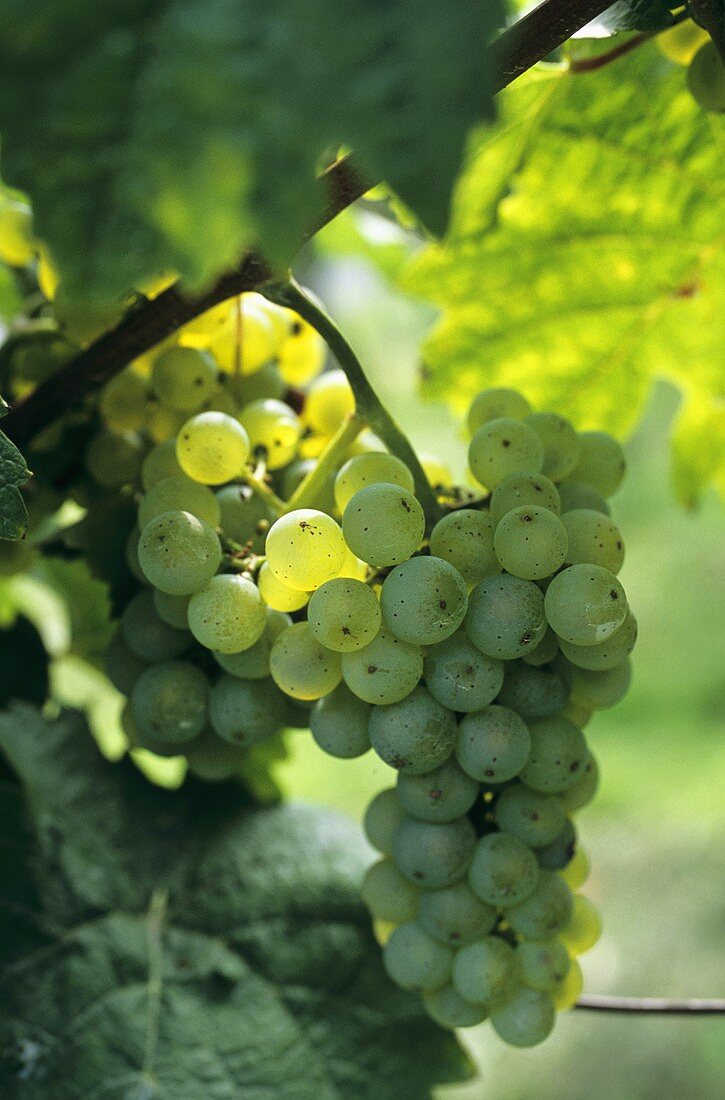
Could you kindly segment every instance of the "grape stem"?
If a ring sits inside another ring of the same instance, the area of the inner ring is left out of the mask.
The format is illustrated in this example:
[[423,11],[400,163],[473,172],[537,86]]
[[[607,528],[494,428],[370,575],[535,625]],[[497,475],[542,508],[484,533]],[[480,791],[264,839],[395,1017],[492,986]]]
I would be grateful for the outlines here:
[[689,1015],[693,1014],[706,1015],[716,1015],[725,1014],[725,999],[668,999],[649,997],[622,997],[592,994],[580,998],[575,1007],[582,1010],[627,1013]]
[[299,484],[286,503],[285,508],[287,512],[302,508],[313,508],[318,506],[320,494],[324,491],[328,482],[346,459],[351,445],[363,429],[367,426],[364,418],[358,413],[354,413],[346,419],[321,453],[314,467]]
[[285,513],[287,509],[287,505],[266,483],[263,479],[257,476],[256,469],[254,472],[247,470],[243,476],[243,481],[251,488],[254,493],[264,501],[267,505],[278,517]]
[[408,439],[384,407],[371,385],[357,356],[333,321],[291,278],[285,283],[268,284],[260,288],[261,293],[271,301],[295,311],[322,336],[349,380],[355,399],[357,412],[393,453],[407,465],[414,478],[415,492],[425,514],[427,532],[431,530],[442,514],[441,508],[413,449]]

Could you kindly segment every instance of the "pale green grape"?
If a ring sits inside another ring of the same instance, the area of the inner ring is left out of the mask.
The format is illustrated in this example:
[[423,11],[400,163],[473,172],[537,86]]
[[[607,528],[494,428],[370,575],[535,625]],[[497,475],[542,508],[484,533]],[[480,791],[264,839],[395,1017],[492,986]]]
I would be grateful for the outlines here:
[[501,418],[522,419],[531,413],[531,406],[525,397],[518,392],[511,389],[501,387],[483,390],[474,398],[470,406],[467,417],[468,430],[472,434],[481,426],[492,420]]
[[573,955],[578,956],[587,952],[593,948],[601,937],[602,925],[600,914],[594,905],[586,896],[576,894],[573,898],[572,912],[569,920],[560,933],[561,938],[566,946]]
[[449,758],[436,768],[420,775],[412,775],[405,771],[398,773],[397,795],[401,804],[409,815],[420,820],[435,822],[449,822],[466,814],[476,800],[479,790],[479,784],[464,772],[453,759]]
[[185,753],[191,773],[198,778],[210,782],[224,781],[238,774],[245,759],[247,749],[224,741],[211,730],[206,730],[195,740],[185,747]]
[[414,557],[391,571],[383,583],[380,604],[386,625],[393,634],[411,644],[432,645],[449,637],[460,627],[466,614],[468,599],[465,581],[454,567],[442,559],[431,556]]
[[465,621],[465,630],[476,647],[488,656],[499,659],[512,659],[522,657],[533,651],[544,636],[547,626],[544,610],[544,596],[538,587],[532,582],[508,575],[488,577],[474,588],[469,597],[468,610]]
[[359,490],[348,503],[343,514],[342,529],[346,543],[358,558],[377,568],[393,566],[405,561],[420,547],[423,539],[425,524],[423,511],[417,499],[407,489],[387,484],[375,484]]
[[165,405],[177,412],[190,414],[200,409],[213,392],[216,385],[217,368],[213,357],[206,352],[196,348],[185,347],[177,345],[161,353],[154,361],[151,376],[151,386],[158,399]]
[[291,386],[303,386],[308,384],[322,371],[326,356],[326,346],[321,336],[303,319],[295,317],[290,326],[290,330],[279,351],[278,358],[278,368],[284,380]]
[[437,990],[423,994],[423,1004],[429,1016],[442,1027],[450,1029],[473,1027],[483,1022],[488,1017],[484,1005],[474,1005],[465,1000],[450,983]]
[[493,548],[494,523],[488,513],[473,509],[459,509],[443,517],[432,530],[429,544],[431,554],[448,562],[457,570],[468,584],[476,584],[488,575],[500,572],[500,567]]
[[522,659],[525,664],[538,668],[549,664],[555,659],[559,652],[559,640],[550,627],[547,627],[546,633],[533,651],[525,655]]
[[548,940],[562,931],[570,920],[573,908],[573,896],[567,885],[557,873],[541,868],[536,886],[530,895],[524,901],[506,907],[506,918],[515,932],[528,940]]
[[561,985],[550,995],[554,1006],[557,1011],[562,1011],[574,1007],[583,989],[583,976],[581,968],[576,959],[572,959],[568,973]]
[[146,589],[134,596],[127,605],[121,618],[121,630],[124,642],[132,654],[142,661],[151,662],[167,661],[178,657],[187,650],[191,642],[191,636],[188,631],[172,628],[160,618],[154,606],[152,593]]
[[276,355],[284,338],[286,328],[272,314],[273,306],[256,292],[244,293],[240,301],[227,313],[226,322],[220,326],[210,346],[225,371],[233,372],[238,369],[242,375],[253,374]]
[[437,701],[456,712],[472,712],[482,709],[498,695],[504,678],[504,667],[502,662],[483,654],[473,644],[462,629],[449,638],[428,649],[424,663],[424,673],[427,688]]
[[554,577],[547,589],[545,599],[545,612],[549,623],[558,636],[565,641],[578,645],[595,645],[608,639],[623,623],[627,613],[627,602],[624,590],[618,579],[609,571],[599,566],[586,564],[578,564],[565,569]]
[[449,823],[430,823],[407,818],[398,825],[393,836],[393,853],[396,865],[403,875],[410,881],[422,887],[436,889],[452,885],[465,878],[476,839],[475,831],[470,821],[464,817]]
[[313,431],[329,436],[335,433],[346,418],[355,411],[355,402],[352,390],[346,376],[342,370],[334,369],[323,373],[312,382],[307,393],[304,408],[304,417],[306,422]]
[[175,447],[175,436],[187,417],[188,413],[175,412],[167,406],[163,405],[152,394],[148,403],[145,430],[154,443],[158,443],[174,439],[174,449]]
[[572,891],[577,889],[585,883],[589,875],[590,867],[589,860],[585,852],[581,847],[577,847],[576,851],[568,864],[559,871],[560,876],[567,884]]
[[453,985],[462,997],[471,1002],[487,1004],[495,1003],[510,990],[515,980],[515,959],[514,952],[510,945],[497,936],[488,936],[463,947],[457,952],[453,968]]
[[395,929],[383,950],[383,961],[388,974],[395,984],[408,991],[429,992],[444,986],[450,979],[453,957],[453,950],[433,939],[417,921],[409,921]]
[[154,518],[168,512],[179,511],[190,513],[215,529],[219,524],[220,516],[219,505],[212,491],[206,486],[201,485],[182,474],[163,478],[156,482],[144,495],[139,506],[138,519],[141,530]]
[[183,476],[183,472],[176,458],[176,440],[172,438],[157,444],[146,454],[141,467],[141,484],[146,493],[158,482],[167,477]]
[[520,839],[506,832],[493,832],[485,835],[479,839],[474,850],[469,871],[469,883],[475,894],[490,906],[501,907],[521,902],[532,893],[538,880],[539,874],[537,859],[530,847]]
[[570,479],[558,486],[562,514],[581,509],[593,510],[608,516],[611,510],[606,498],[594,487],[581,482],[572,481]]
[[220,411],[209,411],[197,414],[188,420],[181,428],[177,438],[176,451],[179,464],[186,475],[196,482],[208,485],[218,485],[232,480],[242,474],[250,449],[250,440],[244,428],[234,417]]
[[274,520],[274,514],[265,501],[247,485],[233,484],[222,487],[215,493],[220,511],[220,526],[227,537],[257,554],[263,554],[266,536]]
[[506,665],[506,674],[498,699],[498,703],[517,712],[524,720],[529,721],[549,718],[558,713],[566,703],[568,695],[567,689],[561,678],[551,669],[532,667],[521,662],[513,662]]
[[543,847],[551,843],[560,833],[566,823],[566,815],[560,799],[554,795],[546,794],[529,789],[522,784],[516,783],[504,789],[498,797],[495,806],[495,818],[499,828],[517,838],[533,848]]
[[115,688],[124,695],[129,696],[135,683],[148,666],[147,662],[132,653],[124,639],[122,629],[118,628],[105,650],[104,660],[106,674]]
[[121,726],[128,740],[129,749],[131,753],[137,750],[144,750],[151,753],[155,756],[167,759],[183,755],[186,747],[190,742],[182,738],[180,741],[163,739],[139,730],[134,718],[130,700],[125,705],[121,714]]
[[568,952],[560,939],[551,939],[535,942],[522,942],[516,946],[515,951],[520,980],[529,988],[545,993],[554,991],[567,975],[570,964]]
[[125,545],[125,559],[129,569],[135,578],[143,583],[147,583],[147,579],[141,567],[138,555],[138,551],[140,538],[140,531],[138,527],[134,526],[128,534]]
[[100,391],[99,402],[99,413],[106,426],[113,432],[134,432],[142,430],[146,420],[148,395],[146,381],[132,369],[127,368],[109,380]]
[[307,604],[309,599],[309,593],[291,588],[281,582],[270,568],[268,562],[264,562],[259,572],[257,579],[259,591],[266,605],[273,610],[288,612],[299,610]]
[[577,667],[594,671],[607,671],[622,663],[629,655],[634,647],[637,636],[637,621],[629,609],[626,618],[620,627],[604,641],[592,646],[578,646],[563,640],[559,644],[562,652],[569,662]]
[[130,699],[132,715],[138,731],[162,743],[167,742],[182,743],[198,736],[207,725],[207,705],[209,697],[209,683],[203,672],[193,665],[179,661],[168,661],[149,668],[140,676],[133,688]]
[[329,648],[339,652],[352,652],[366,646],[377,636],[381,622],[381,610],[376,596],[368,586],[360,581],[348,578],[337,578],[328,581],[315,591],[310,599],[307,616],[310,629],[319,642]]
[[471,471],[478,482],[490,490],[495,489],[505,478],[518,473],[541,473],[544,457],[544,446],[536,432],[524,421],[507,418],[498,418],[490,421],[477,429],[469,445],[468,458]]
[[534,429],[544,445],[544,454],[543,473],[554,482],[559,482],[569,475],[577,464],[582,452],[582,445],[575,429],[566,418],[551,412],[535,412],[526,417],[526,423]]
[[373,798],[366,810],[363,823],[365,834],[371,845],[379,851],[387,855],[392,855],[393,849],[393,836],[398,826],[407,816],[397,796],[395,788],[389,788],[381,791]]
[[558,516],[561,510],[559,495],[556,487],[550,479],[542,474],[514,474],[504,479],[492,492],[490,504],[490,516],[494,526],[498,525],[505,515],[514,509],[526,506],[536,506],[547,510]]
[[122,435],[104,429],[100,431],[91,439],[85,454],[85,465],[92,479],[101,487],[108,490],[117,489],[136,480],[139,474],[143,457],[143,447],[138,437],[129,433]]
[[267,363],[251,375],[232,375],[228,380],[231,391],[238,402],[241,406],[246,406],[255,401],[272,399],[277,400],[281,399],[286,389],[285,383],[275,363]]
[[576,465],[569,475],[569,480],[590,485],[608,499],[622,483],[626,468],[626,462],[621,446],[612,436],[600,431],[588,431],[579,434],[581,453]]
[[566,718],[554,717],[529,723],[531,750],[528,761],[520,774],[521,780],[531,789],[545,793],[558,793],[573,785],[581,774],[588,758],[588,751],[585,740],[580,730]]
[[160,617],[169,625],[178,629],[188,629],[188,606],[190,597],[186,595],[174,595],[155,588],[153,592],[153,599],[155,608]]
[[489,783],[502,783],[518,775],[526,763],[529,756],[531,742],[527,726],[516,712],[501,706],[488,706],[475,713],[465,715],[459,726],[456,748],[457,759],[464,771],[474,779]]
[[559,835],[550,844],[536,850],[540,866],[550,870],[561,870],[569,863],[575,851],[577,838],[575,828],[571,820],[567,819],[564,827]]
[[492,1026],[501,1039],[512,1047],[528,1047],[536,1045],[544,1041],[553,1029],[556,1014],[553,1002],[546,994],[520,986],[513,991],[505,1001],[492,1008],[490,1018]]
[[215,659],[222,669],[232,675],[244,680],[262,680],[270,675],[270,654],[272,645],[281,632],[293,624],[289,614],[272,610],[268,608],[266,612],[265,630],[255,643],[245,650],[233,654],[214,653]]
[[360,650],[342,655],[342,673],[347,685],[353,693],[366,702],[380,704],[392,704],[404,699],[417,685],[423,674],[423,648],[402,641],[382,628],[377,636],[371,643]]
[[398,925],[414,919],[418,916],[419,890],[403,877],[390,859],[384,859],[375,863],[368,869],[361,887],[361,897],[374,919],[388,921]]
[[495,552],[503,568],[510,574],[529,580],[538,580],[555,573],[565,560],[567,552],[567,533],[560,519],[546,508],[529,504],[509,511],[497,525],[494,536]]
[[626,694],[630,686],[632,675],[631,663],[627,657],[622,663],[610,669],[599,671],[576,669],[573,674],[571,690],[574,701],[592,709],[605,709],[616,705]]
[[186,511],[170,511],[154,517],[144,527],[138,545],[139,562],[145,576],[151,584],[169,594],[178,596],[189,595],[200,590],[213,578],[221,561],[221,549],[218,537],[209,524]]
[[497,920],[497,914],[494,908],[482,902],[464,881],[446,888],[433,890],[424,890],[420,895],[420,909],[419,920],[428,933],[438,940],[454,947],[469,944],[487,935],[493,928]]
[[581,771],[580,776],[574,784],[558,795],[559,802],[566,813],[574,813],[581,809],[592,801],[596,793],[599,782],[599,770],[595,759],[590,753]]
[[267,563],[280,581],[288,587],[307,592],[318,588],[323,584],[337,576],[344,563],[346,549],[342,531],[334,519],[323,512],[311,509],[297,509],[280,517],[271,527],[266,540]]
[[332,692],[317,701],[310,714],[310,728],[313,738],[322,750],[335,757],[349,759],[359,757],[370,749],[368,726],[370,714],[370,705],[359,699],[343,683],[338,685]]
[[271,675],[282,691],[293,698],[303,700],[316,700],[332,691],[340,682],[342,675],[339,654],[324,647],[315,638],[306,622],[294,624],[279,635],[272,647],[270,658]]
[[624,561],[624,544],[619,530],[612,520],[597,510],[577,509],[567,513],[561,518],[568,537],[567,563],[572,564],[592,563],[607,569],[614,574],[618,573]]
[[237,653],[247,649],[257,641],[264,631],[266,623],[266,608],[258,590],[252,580],[245,576],[230,574],[222,574],[211,578],[206,586],[192,595],[188,611],[189,626],[195,638],[208,649],[222,653]]
[[452,754],[456,733],[456,723],[454,714],[435,700],[424,687],[415,687],[407,697],[398,702],[383,706],[374,707],[370,716],[369,729],[370,741],[374,750],[383,761],[398,770],[405,770],[412,775],[421,775],[438,766]]
[[264,454],[268,470],[275,470],[287,465],[295,456],[296,447],[302,430],[300,420],[294,411],[283,401],[272,399],[263,399],[250,402],[241,411],[239,419],[249,438],[252,454]]
[[337,474],[334,484],[334,495],[338,510],[342,513],[353,495],[361,489],[372,484],[385,483],[400,486],[412,493],[414,489],[414,479],[408,467],[396,456],[383,452],[369,452],[351,457],[341,468]]
[[209,700],[209,720],[216,734],[224,740],[239,746],[249,746],[270,737],[286,724],[288,712],[288,700],[275,686],[270,679],[250,681],[243,680],[224,673],[212,688]]

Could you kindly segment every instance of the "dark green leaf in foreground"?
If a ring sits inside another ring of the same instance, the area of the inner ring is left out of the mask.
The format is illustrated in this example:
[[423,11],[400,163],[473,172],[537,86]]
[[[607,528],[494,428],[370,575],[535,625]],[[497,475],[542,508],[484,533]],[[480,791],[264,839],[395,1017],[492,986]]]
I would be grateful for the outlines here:
[[[0,539],[17,540],[23,535],[27,520],[27,510],[19,489],[31,476],[21,452],[0,430]],[[0,411],[1,417],[6,407],[4,401]]]
[[284,4],[261,4],[248,0],[99,0],[91,6],[72,0],[5,0],[0,48],[0,130],[3,142],[3,170],[10,182],[25,189],[33,200],[37,235],[49,244],[69,299],[117,300],[154,273],[173,269],[196,286],[235,262],[244,248],[256,244],[271,259],[288,260],[319,212],[321,195],[313,182],[320,159],[343,144],[353,146],[372,181],[384,176],[433,231],[443,230],[468,128],[491,113],[492,71],[486,43],[504,19],[501,0],[459,0],[453,10],[435,0],[289,0]]
[[0,708],[6,707],[11,700],[22,700],[40,705],[45,702],[48,691],[48,656],[35,626],[25,617],[21,615],[10,625],[0,626]]
[[452,1037],[426,1021],[416,998],[397,991],[387,980],[356,890],[368,856],[356,827],[333,813],[297,806],[260,811],[242,807],[239,787],[189,785],[174,794],[150,787],[129,767],[108,764],[99,757],[81,718],[69,713],[48,724],[31,707],[18,705],[0,717],[0,744],[19,776],[29,808],[30,835],[25,831],[14,786],[0,789],[2,880],[0,911],[0,1090],[3,1100],[70,1100],[93,1096],[117,1100],[399,1100],[425,1100],[434,1084],[465,1078],[469,1066]]

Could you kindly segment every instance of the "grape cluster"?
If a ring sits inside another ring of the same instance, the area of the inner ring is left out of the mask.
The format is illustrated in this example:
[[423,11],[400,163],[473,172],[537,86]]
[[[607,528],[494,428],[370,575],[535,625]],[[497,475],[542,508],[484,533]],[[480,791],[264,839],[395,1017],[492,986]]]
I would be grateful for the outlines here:
[[[343,373],[322,368],[325,354],[316,333],[297,316],[250,294],[238,315],[203,318],[109,384],[99,400],[104,426],[88,448],[87,465],[100,485],[135,495],[139,524],[129,540],[128,560],[141,585],[125,609],[108,655],[109,675],[129,699],[125,720],[130,742],[160,755],[185,755],[192,773],[211,780],[234,775],[248,748],[287,726],[307,727],[324,752],[348,759],[372,750],[397,773],[397,784],[373,799],[364,822],[369,841],[382,855],[365,876],[362,895],[375,921],[389,974],[401,987],[421,993],[430,1016],[446,1027],[466,1027],[488,1018],[504,1041],[525,1047],[546,1038],[557,1011],[575,1002],[583,981],[576,958],[599,938],[599,918],[589,900],[576,893],[589,872],[571,817],[595,795],[598,767],[581,731],[595,709],[614,705],[628,689],[636,625],[619,579],[625,549],[607,500],[623,480],[624,458],[618,443],[604,432],[579,432],[554,412],[533,412],[523,395],[503,388],[481,392],[468,410],[469,460],[475,491],[438,486],[443,516],[428,531],[412,471],[367,431],[338,449],[355,405]],[[439,466],[432,479],[450,481]]]

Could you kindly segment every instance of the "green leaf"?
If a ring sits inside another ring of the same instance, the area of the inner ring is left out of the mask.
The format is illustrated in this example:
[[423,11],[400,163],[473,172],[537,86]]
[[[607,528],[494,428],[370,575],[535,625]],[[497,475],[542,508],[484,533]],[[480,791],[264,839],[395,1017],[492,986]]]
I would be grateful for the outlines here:
[[128,767],[102,762],[81,719],[69,712],[49,724],[27,705],[0,716],[0,741],[24,787],[32,837],[26,835],[11,789],[0,839],[3,883],[0,938],[0,1082],[5,1100],[75,1100],[80,1096],[173,1100],[234,1100],[242,1096],[293,1096],[298,1100],[425,1100],[434,1085],[467,1077],[469,1064],[452,1037],[425,1019],[417,999],[394,989],[385,976],[356,889],[369,856],[356,827],[335,814],[297,805],[260,811],[242,805],[239,787],[187,784],[180,793],[153,789]]
[[502,0],[459,0],[454,16],[437,1],[291,0],[285,5],[261,5],[250,0],[138,0],[125,4],[101,0],[90,9],[71,0],[6,0],[0,46],[0,121],[5,176],[28,192],[33,202],[35,231],[49,246],[60,271],[64,298],[116,301],[153,274],[172,269],[196,287],[237,261],[244,248],[258,245],[272,260],[288,261],[319,212],[321,197],[314,180],[319,161],[341,145],[353,146],[372,181],[385,177],[434,232],[446,225],[451,188],[459,167],[467,129],[491,113],[492,65],[486,43],[503,20]]
[[672,472],[674,488],[682,504],[689,509],[695,507],[707,486],[713,482],[725,498],[725,402],[710,399],[706,393],[696,391],[688,397],[677,420],[672,442]]
[[[4,433],[0,432],[0,539],[18,540],[22,537],[27,523],[27,510],[19,489],[31,476],[23,457],[18,449]],[[0,416],[4,413],[0,409]]]
[[607,37],[621,32],[638,31],[642,32],[662,30],[673,25],[674,17],[670,9],[680,5],[663,0],[618,0],[576,34],[578,38],[592,37],[597,38]]
[[34,568],[35,575],[54,589],[66,604],[70,622],[71,642],[70,651],[82,657],[96,658],[105,650],[114,628],[111,622],[111,604],[108,585],[94,577],[85,558],[69,561],[54,557],[46,556]]
[[0,263],[0,318],[6,319],[10,319],[20,310],[21,300],[18,290],[16,281],[10,269],[5,265]]
[[624,435],[635,423],[654,379],[664,374],[686,390],[697,389],[714,402],[725,395],[722,349],[725,345],[725,226],[723,222],[725,120],[702,111],[688,93],[683,69],[668,64],[654,46],[645,46],[621,61],[591,74],[556,74],[524,80],[504,97],[502,122],[478,137],[456,194],[451,234],[443,245],[426,248],[405,276],[406,287],[438,303],[443,312],[424,349],[427,395],[446,398],[461,411],[479,388],[498,384],[520,386],[539,407],[556,408],[583,428],[599,427]]
[[0,625],[0,708],[6,707],[12,700],[22,700],[39,705],[44,703],[48,694],[48,656],[38,632],[32,623],[20,614],[11,625]]

